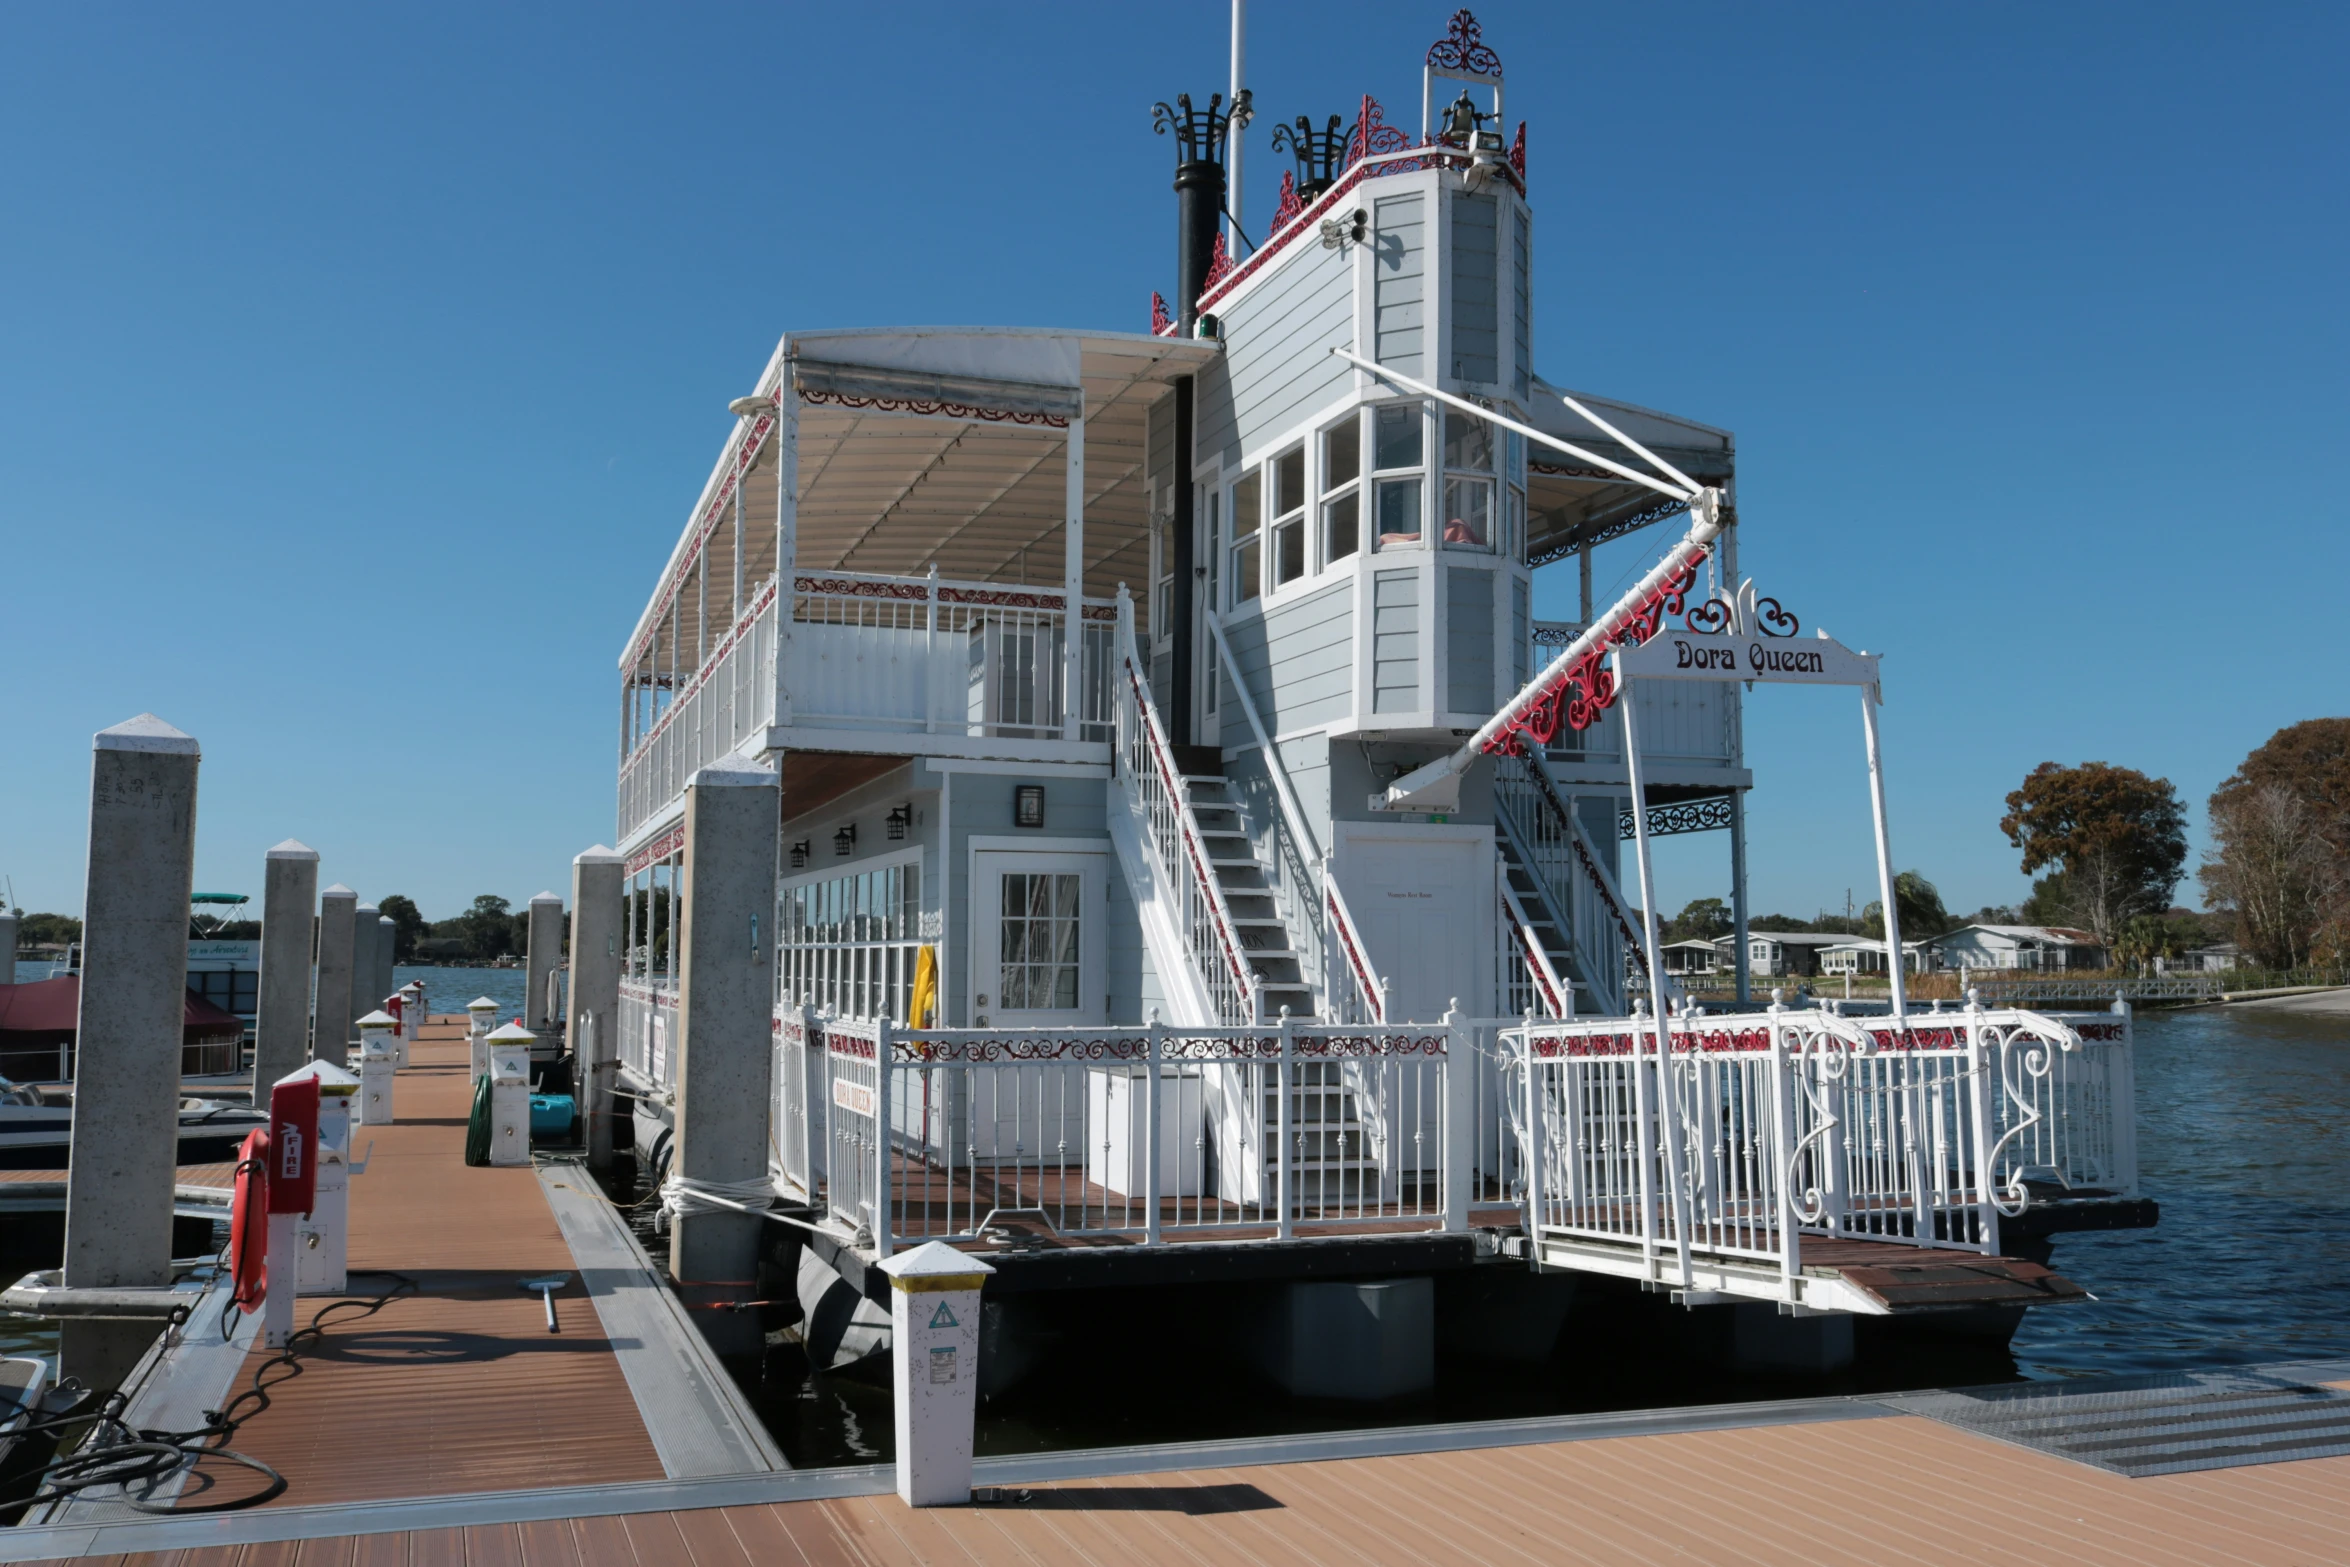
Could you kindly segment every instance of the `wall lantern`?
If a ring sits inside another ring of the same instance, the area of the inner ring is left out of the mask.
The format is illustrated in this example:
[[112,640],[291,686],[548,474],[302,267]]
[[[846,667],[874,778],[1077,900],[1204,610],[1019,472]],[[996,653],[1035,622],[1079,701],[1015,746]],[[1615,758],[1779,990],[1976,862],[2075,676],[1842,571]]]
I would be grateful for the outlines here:
[[795,869],[806,867],[811,853],[811,841],[806,839],[793,841],[790,847],[790,866]]
[[912,819],[911,805],[902,803],[890,809],[886,818],[886,837],[893,842],[905,839]]
[[843,826],[834,834],[833,844],[836,855],[846,857],[853,853],[856,840],[855,826],[853,822]]
[[1019,828],[1040,829],[1044,826],[1045,789],[1040,785],[1022,785],[1015,788],[1014,824]]

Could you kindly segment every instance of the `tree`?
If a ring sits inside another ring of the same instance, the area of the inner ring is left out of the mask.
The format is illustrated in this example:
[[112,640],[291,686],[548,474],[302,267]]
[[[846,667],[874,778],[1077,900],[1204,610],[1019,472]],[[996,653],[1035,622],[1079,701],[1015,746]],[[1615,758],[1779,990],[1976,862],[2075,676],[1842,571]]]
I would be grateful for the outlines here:
[[415,903],[405,895],[393,894],[380,899],[378,905],[381,914],[395,922],[395,964],[408,964],[414,961],[418,942],[427,934],[429,927]]
[[2308,720],[2280,730],[2250,754],[2210,797],[2209,808],[2215,851],[2199,872],[2207,906],[2231,914],[2237,942],[2263,966],[2290,969],[2321,955],[2350,949],[2350,718]]
[[1722,899],[1709,897],[1693,900],[1664,927],[1663,938],[1667,941],[1696,940],[1711,940],[1731,932],[1733,924],[1728,906]]
[[2165,911],[2185,865],[2184,811],[2169,780],[2096,761],[2069,768],[2050,761],[2035,768],[2006,800],[2008,812],[1999,825],[2012,844],[2023,851],[2021,868],[2027,875],[2050,866],[2061,871],[2068,900],[2100,945],[2111,947],[2123,924],[2133,915]]
[[35,913],[22,916],[18,930],[19,945],[61,945],[80,941],[82,934],[81,918],[54,913]]
[[[1906,942],[1939,935],[1951,929],[1953,924],[1937,888],[1916,870],[1898,872],[1893,883],[1902,939]],[[1866,934],[1880,941],[1885,938],[1882,900],[1874,900],[1864,909],[1862,919]]]
[[430,933],[436,937],[455,938],[462,941],[465,954],[476,961],[485,961],[503,956],[512,950],[513,921],[508,900],[485,893],[476,897],[465,913],[432,925]]
[[2239,944],[2262,966],[2283,971],[2301,967],[2322,947],[2340,950],[2347,898],[2344,856],[2318,830],[2318,813],[2288,788],[2276,783],[2238,788],[2223,785],[2213,798],[2209,812],[2217,851],[2199,870],[2209,905],[2234,911]]
[[1749,920],[1749,930],[1753,932],[1772,933],[1807,932],[1816,928],[1813,923],[1780,913],[1774,913]]

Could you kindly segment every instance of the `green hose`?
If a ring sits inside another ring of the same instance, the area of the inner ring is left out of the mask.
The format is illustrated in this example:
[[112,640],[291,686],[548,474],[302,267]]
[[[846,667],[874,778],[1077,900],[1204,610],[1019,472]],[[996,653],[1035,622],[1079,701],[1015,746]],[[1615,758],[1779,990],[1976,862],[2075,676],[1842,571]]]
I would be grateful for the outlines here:
[[467,1166],[485,1166],[489,1164],[492,1139],[491,1077],[485,1074],[477,1079],[475,1093],[467,1125],[464,1161]]

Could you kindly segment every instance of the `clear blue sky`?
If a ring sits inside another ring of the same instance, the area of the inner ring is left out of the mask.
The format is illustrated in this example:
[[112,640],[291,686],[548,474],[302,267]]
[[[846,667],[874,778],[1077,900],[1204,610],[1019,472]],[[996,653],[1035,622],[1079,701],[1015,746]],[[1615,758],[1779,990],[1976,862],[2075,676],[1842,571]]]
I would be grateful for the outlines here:
[[[482,890],[522,901],[611,831],[616,654],[744,391],[784,327],[1002,322],[1138,329],[1173,272],[1169,142],[1150,133],[1151,101],[1223,85],[1222,6],[806,7],[14,6],[0,20],[0,631],[0,865],[26,908],[79,909],[91,732],[152,709],[205,743],[198,883],[258,893],[262,850],[297,835],[366,897],[402,890],[439,918]],[[2344,348],[2344,12],[2324,6],[1482,6],[1528,132],[1537,245],[1537,365],[1551,380],[1685,413],[1737,431],[1746,566],[1812,623],[1888,656],[1886,723],[1897,852],[1966,909],[2025,889],[1995,824],[2004,794],[2037,761],[2102,759],[2172,777],[2192,804],[2281,724],[2350,708],[2342,657]],[[1856,717],[1848,694],[1771,691],[1750,707],[1756,904],[1807,914],[1871,880]],[[1250,227],[1261,228],[1280,168],[1263,139],[1274,118],[1347,112],[1366,89],[1412,120],[1421,55],[1450,6],[1255,4]],[[1672,845],[1659,902],[1723,889],[1718,835]],[[1545,573],[1553,606],[1574,591],[1566,564]]]

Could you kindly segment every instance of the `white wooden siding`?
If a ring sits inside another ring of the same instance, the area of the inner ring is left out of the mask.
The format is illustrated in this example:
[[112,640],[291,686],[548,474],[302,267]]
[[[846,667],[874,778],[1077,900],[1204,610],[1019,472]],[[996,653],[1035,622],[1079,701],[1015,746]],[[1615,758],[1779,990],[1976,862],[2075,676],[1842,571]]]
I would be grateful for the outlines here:
[[1226,392],[1209,405],[1210,420],[1201,426],[1199,452],[1224,452],[1226,467],[1237,467],[1245,450],[1254,451],[1346,394],[1354,371],[1328,349],[1354,346],[1354,288],[1352,263],[1345,252],[1298,244],[1224,318]]
[[1458,379],[1487,384],[1498,382],[1498,257],[1497,236],[1498,202],[1495,196],[1460,193],[1453,197],[1449,282],[1451,305],[1451,375]]
[[1375,308],[1376,360],[1417,378],[1423,374],[1423,339],[1426,316],[1425,283],[1425,202],[1420,193],[1379,198],[1375,203]]
[[1493,613],[1494,572],[1486,568],[1447,566],[1445,570],[1446,610],[1446,710],[1455,714],[1488,714],[1495,710]]
[[1410,712],[1419,708],[1420,572],[1415,569],[1375,571],[1373,581],[1373,712]]
[[1513,206],[1511,214],[1513,295],[1514,377],[1516,395],[1522,402],[1530,397],[1531,360],[1530,343],[1530,242],[1528,217],[1524,211]]
[[[1344,578],[1310,595],[1281,603],[1225,626],[1235,662],[1229,673],[1244,680],[1269,733],[1276,735],[1346,720],[1352,712],[1353,670],[1352,583]],[[1236,702],[1223,704],[1222,744],[1248,745],[1254,739]]]

